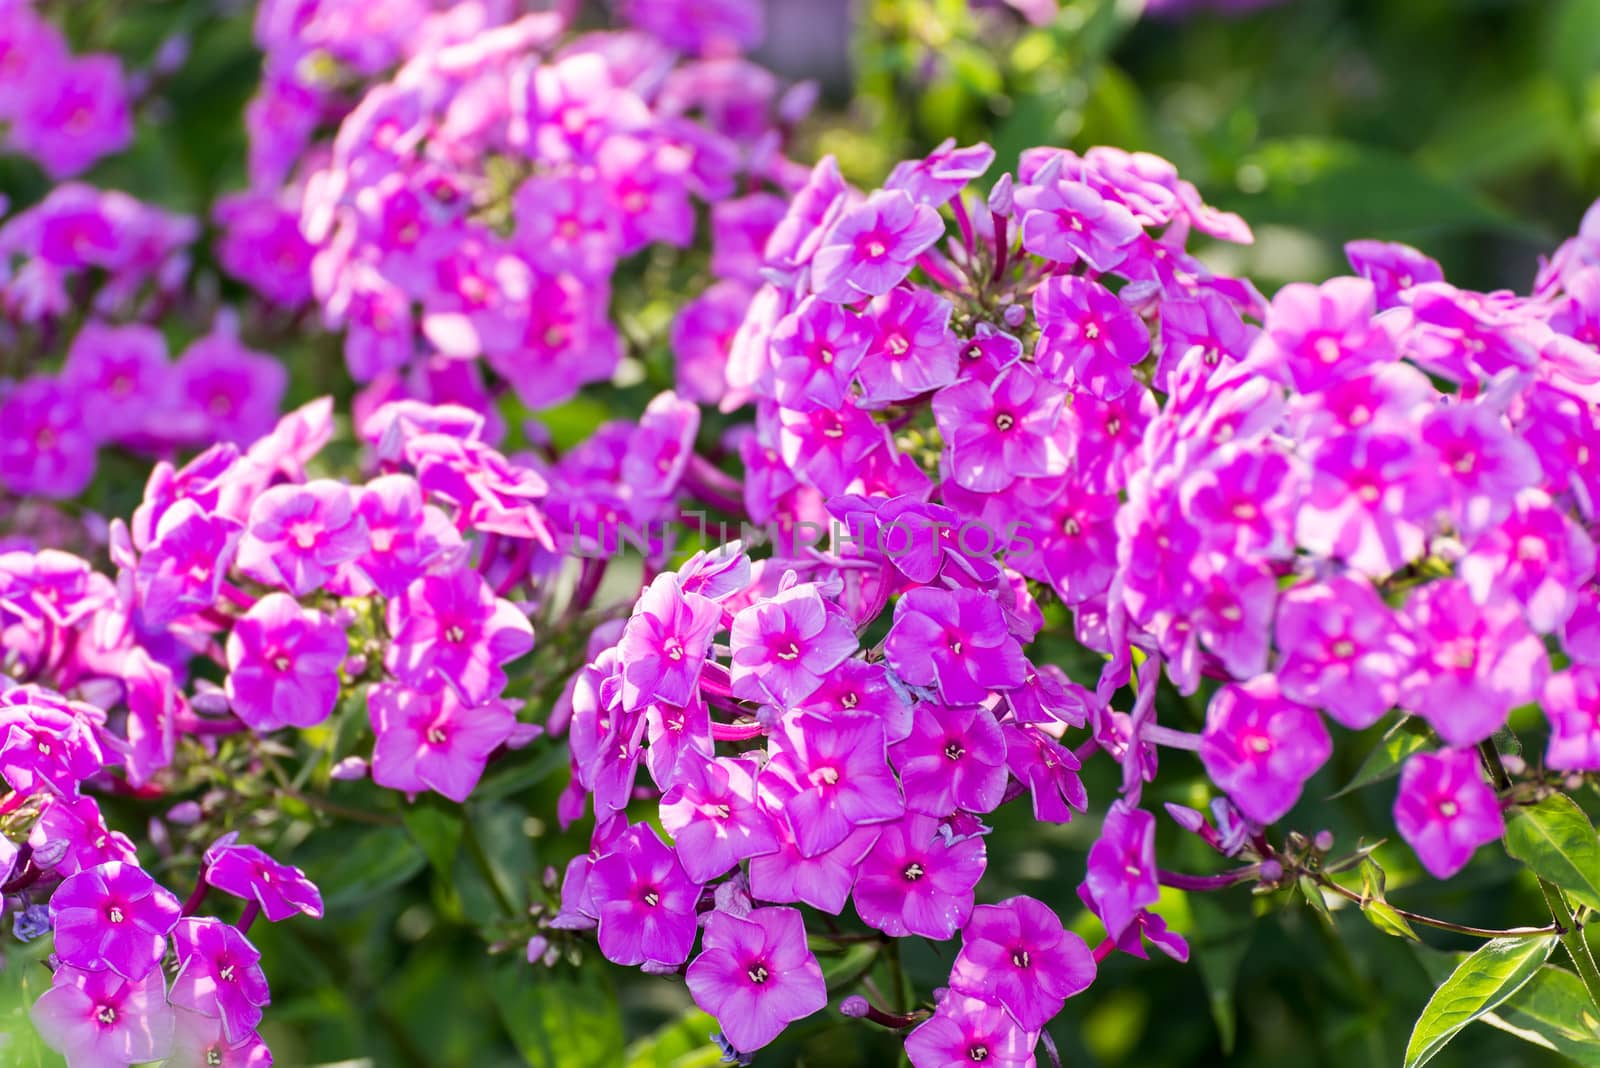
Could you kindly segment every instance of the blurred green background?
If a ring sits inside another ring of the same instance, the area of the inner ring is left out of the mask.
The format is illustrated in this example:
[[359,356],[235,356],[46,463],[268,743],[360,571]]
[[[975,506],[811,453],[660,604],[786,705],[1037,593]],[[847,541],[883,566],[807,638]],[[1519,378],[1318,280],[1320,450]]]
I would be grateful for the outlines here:
[[[875,186],[899,157],[920,154],[947,136],[995,143],[1003,169],[1027,146],[1113,144],[1169,156],[1214,204],[1243,213],[1259,236],[1254,248],[1209,251],[1217,265],[1255,277],[1263,289],[1342,271],[1341,244],[1362,236],[1408,241],[1443,260],[1450,279],[1471,288],[1528,287],[1539,256],[1572,230],[1600,189],[1600,0],[1295,0],[1241,17],[1141,18],[1137,2],[1069,0],[1051,25],[1030,26],[1006,6],[950,0],[773,0],[774,40],[762,57],[792,76],[821,76],[825,105],[804,130],[799,157],[835,152],[853,181]],[[304,805],[264,830],[280,857],[306,867],[328,890],[327,919],[254,928],[275,993],[263,1031],[284,1066],[682,1068],[717,1063],[709,1020],[691,1011],[682,984],[607,966],[591,951],[581,967],[529,968],[518,944],[485,954],[511,915],[548,896],[543,873],[587,847],[587,823],[561,835],[548,823],[566,774],[560,750],[540,742],[497,771],[464,810],[389,797],[369,821],[333,827]],[[1051,1027],[1066,1063],[1079,1066],[1394,1065],[1432,985],[1419,952],[1346,910],[1334,912],[1337,933],[1289,894],[1258,898],[1240,889],[1213,895],[1168,894],[1159,908],[1194,944],[1190,965],[1117,957]],[[177,24],[193,33],[193,53],[165,92],[161,122],[144,122],[134,151],[97,167],[90,180],[195,213],[243,181],[242,110],[259,71],[245,11],[192,0],[64,4],[75,43],[145,61]],[[1053,904],[1094,943],[1099,937],[1075,898],[1095,819],[1057,829],[1005,812],[989,839],[988,899],[1028,892]],[[1404,847],[1379,850],[1397,905],[1489,928],[1545,922],[1537,888],[1493,847],[1449,885],[1422,876]],[[1332,829],[1343,848],[1388,826],[1392,782],[1326,802],[1379,740],[1377,729],[1344,743],[1292,819],[1302,830]],[[758,1065],[869,1068],[897,1063],[897,1040],[828,1010],[760,1054]],[[1474,1068],[1570,1063],[1480,1024],[1433,1063]],[[1173,753],[1145,804],[1205,802],[1197,761]],[[25,952],[12,951],[0,1000],[13,1025],[47,975]],[[299,396],[336,386],[341,369],[327,340],[295,343],[311,356],[295,366]],[[922,993],[943,982],[954,947],[907,943],[903,970]],[[1163,865],[1190,872],[1215,871],[1215,860],[1163,820]],[[26,205],[49,188],[29,163],[0,160],[0,191]],[[0,1064],[48,1064],[24,1026],[8,1026]],[[1089,767],[1091,795],[1102,807],[1116,788],[1103,758]],[[1163,722],[1198,726],[1196,706],[1164,695]],[[162,810],[124,806],[114,814],[132,832]],[[333,785],[334,803],[371,804],[359,786]],[[1475,943],[1432,932],[1429,945],[1455,951]],[[825,958],[830,974],[856,972],[857,959]],[[879,962],[867,976],[892,992],[891,968]],[[576,411],[605,411],[603,390]],[[1083,675],[1065,645],[1053,657]],[[185,891],[193,872],[174,871],[173,885]]]

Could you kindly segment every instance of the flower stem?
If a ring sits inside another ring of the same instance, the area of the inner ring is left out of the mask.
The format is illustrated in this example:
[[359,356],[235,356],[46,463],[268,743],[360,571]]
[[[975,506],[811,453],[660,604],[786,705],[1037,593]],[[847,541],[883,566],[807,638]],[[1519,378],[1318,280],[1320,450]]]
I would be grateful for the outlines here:
[[1540,889],[1553,916],[1560,940],[1568,955],[1572,960],[1593,1004],[1600,1009],[1600,971],[1587,943],[1582,929],[1575,920],[1559,888],[1539,877]]
[[496,900],[509,919],[518,916],[520,911],[509,893],[503,885],[476,833],[470,816],[463,820],[463,844],[491,890]]
[[1259,866],[1252,865],[1247,867],[1224,873],[1207,876],[1190,875],[1157,868],[1157,879],[1160,885],[1187,891],[1214,891],[1228,888],[1255,877],[1259,872]]
[[[1504,929],[1489,929],[1454,923],[1406,910],[1386,902],[1394,912],[1409,922],[1437,929],[1470,936],[1491,939],[1502,938],[1547,937],[1560,932],[1554,924],[1543,927],[1527,927]],[[1341,885],[1330,878],[1319,875],[1316,880],[1318,884],[1363,907],[1371,902],[1364,895]]]
[[[1543,878],[1538,876],[1537,881],[1553,920],[1552,927],[1572,961],[1594,1005],[1600,1010],[1600,969],[1560,889]],[[1493,738],[1480,742],[1479,751],[1483,762],[1498,791],[1505,791],[1512,785]]]

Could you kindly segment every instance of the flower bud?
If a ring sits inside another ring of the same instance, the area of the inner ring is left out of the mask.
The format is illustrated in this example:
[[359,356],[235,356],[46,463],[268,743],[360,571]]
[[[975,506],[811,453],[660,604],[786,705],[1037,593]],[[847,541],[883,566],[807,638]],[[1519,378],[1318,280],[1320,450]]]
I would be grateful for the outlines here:
[[858,995],[851,995],[842,1000],[839,1006],[839,1011],[845,1016],[855,1018],[861,1018],[866,1016],[871,1008],[865,997]]
[[363,758],[352,756],[339,761],[330,772],[330,777],[335,780],[342,781],[352,781],[364,778],[367,774],[367,763]]

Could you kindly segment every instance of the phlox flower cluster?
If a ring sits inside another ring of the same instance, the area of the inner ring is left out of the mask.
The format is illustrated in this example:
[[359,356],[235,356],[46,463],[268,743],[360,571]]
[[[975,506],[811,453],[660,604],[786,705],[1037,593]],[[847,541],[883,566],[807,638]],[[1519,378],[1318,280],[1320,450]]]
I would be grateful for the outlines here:
[[[962,939],[949,986],[926,1017],[851,1000],[849,1011],[906,1028],[912,1064],[1031,1063],[1039,1031],[1111,951],[1188,953],[1153,911],[1161,884],[1211,888],[1155,866],[1156,816],[1140,805],[1165,748],[1193,753],[1223,796],[1208,815],[1169,805],[1176,824],[1249,866],[1216,880],[1276,882],[1299,860],[1266,840],[1333,751],[1329,726],[1362,730],[1397,709],[1427,725],[1439,746],[1406,762],[1395,805],[1396,826],[1430,873],[1446,878],[1503,831],[1502,806],[1475,753],[1521,704],[1546,700],[1552,769],[1595,769],[1593,470],[1597,263],[1592,216],[1542,273],[1533,297],[1459,290],[1423,254],[1399,245],[1352,243],[1350,277],[1285,287],[1270,303],[1246,280],[1216,275],[1185,249],[1190,235],[1248,243],[1244,221],[1208,207],[1163,159],[1113,150],[1032,150],[983,197],[973,191],[994,153],[947,143],[926,159],[902,162],[879,191],[857,193],[825,159],[798,192],[764,248],[764,280],[733,340],[720,407],[755,411],[725,442],[744,462],[743,515],[841,524],[850,532],[829,549],[755,559],[738,546],[654,576],[620,631],[594,635],[593,658],[569,690],[573,785],[563,817],[595,811],[593,848],[568,868],[558,926],[595,929],[602,954],[653,971],[687,970],[691,992],[740,1052],[758,1048],[822,1003],[818,974],[791,909],[854,913],[888,938]],[[1087,804],[1076,770],[1097,752],[1118,762],[1123,782],[1090,855],[1080,895],[1106,931],[1094,952],[1031,898],[979,907],[986,815],[1026,796],[1038,820],[1066,820]],[[1080,686],[1028,654],[1051,600],[1070,611],[1077,641],[1105,658],[1100,676]],[[1159,723],[1155,695],[1162,681],[1207,703],[1204,724]],[[953,531],[1007,532],[978,552]],[[630,803],[655,797],[661,835]]]
[[[129,740],[109,728],[106,710],[29,682],[0,692],[0,777],[9,788],[0,815],[8,827],[32,824],[20,846],[8,838],[0,862],[0,909],[17,910],[13,927],[19,939],[53,933],[52,983],[31,1008],[40,1036],[74,1068],[102,1068],[165,1059],[170,1066],[230,1065],[263,1068],[273,1059],[255,1032],[271,996],[259,957],[246,932],[260,914],[273,923],[296,915],[322,915],[321,893],[298,869],[278,863],[255,846],[240,845],[231,834],[216,841],[204,856],[193,892],[184,903],[139,865],[132,841],[106,827],[97,800],[84,788],[104,782],[112,765],[130,765]],[[246,902],[238,919],[231,923],[201,912],[211,889]],[[76,598],[62,596],[59,605],[70,615]]]
[[[810,105],[806,89],[780,96],[778,80],[732,50],[759,40],[758,4],[626,4],[639,29],[568,36],[556,12],[506,19],[495,5],[462,5],[428,17],[405,41],[410,52],[390,79],[374,84],[341,123],[331,145],[311,151],[300,164],[300,228],[312,244],[307,279],[328,325],[344,330],[348,370],[373,395],[474,402],[508,386],[529,409],[548,407],[617,372],[625,348],[609,304],[619,270],[631,277],[647,249],[687,249],[697,236],[697,206],[709,205],[712,286],[683,312],[673,336],[685,395],[698,400],[720,380],[723,354],[761,267],[760,250],[784,209],[784,194],[805,178],[781,153],[787,130]],[[267,292],[275,270],[263,252],[240,247],[257,261],[242,272]],[[372,6],[340,3],[325,8],[367,12]],[[262,164],[261,181],[284,170]],[[380,8],[428,8],[412,1]]]
[[63,34],[33,6],[33,0],[8,0],[0,5],[0,152],[21,154],[32,158],[56,181],[76,177],[104,157],[123,151],[134,140],[133,114],[140,79],[131,78],[116,55],[102,53],[74,55]]

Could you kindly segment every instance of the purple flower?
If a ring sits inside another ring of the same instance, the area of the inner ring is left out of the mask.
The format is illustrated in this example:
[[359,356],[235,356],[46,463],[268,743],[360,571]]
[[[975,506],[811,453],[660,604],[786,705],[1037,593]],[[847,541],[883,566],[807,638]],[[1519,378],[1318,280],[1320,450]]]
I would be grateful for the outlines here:
[[588,887],[598,911],[598,939],[601,952],[612,962],[625,965],[652,964],[670,966],[682,964],[688,957],[696,934],[696,906],[703,888],[686,874],[675,851],[663,844],[646,824],[632,825],[610,852],[594,861],[588,877]]
[[312,297],[311,268],[315,249],[301,234],[297,194],[289,207],[278,193],[248,190],[219,198],[212,215],[222,232],[216,246],[218,260],[226,272],[250,285],[271,302],[290,307],[302,304]]
[[1072,751],[1057,742],[1038,726],[1008,722],[1004,726],[1007,769],[1031,791],[1034,819],[1044,822],[1068,823],[1072,818],[1072,808],[1083,812],[1087,806],[1087,794],[1077,772],[1081,764]]
[[271,432],[288,385],[288,375],[283,364],[267,355],[245,349],[236,337],[220,331],[198,339],[187,348],[174,366],[174,389],[179,405],[180,436],[186,441],[250,442]]
[[898,818],[905,809],[900,789],[888,765],[882,724],[866,720],[834,722],[803,714],[788,719],[769,745],[770,759],[761,772],[761,780],[776,779],[781,784],[774,793],[792,792],[780,807],[802,856],[813,857],[842,843],[854,827]]
[[1522,605],[1527,624],[1538,634],[1548,634],[1560,628],[1577,607],[1577,591],[1595,575],[1595,547],[1587,532],[1539,490],[1526,490],[1516,496],[1513,511],[1504,523],[1472,541],[1468,554],[1459,562],[1458,573],[1471,591],[1475,601],[1512,600]]
[[1036,1034],[1020,1027],[1004,1008],[992,1002],[958,993],[947,993],[940,1001],[933,1015],[906,1036],[906,1051],[913,1068],[969,1068],[977,1063],[989,1068],[1034,1068],[1033,1048],[1037,1040]]
[[33,1004],[30,1017],[47,1045],[65,1056],[68,1068],[108,1068],[165,1059],[170,1049],[174,1018],[165,998],[165,976],[155,967],[133,981],[109,971],[88,971],[65,965],[56,968],[52,987]]
[[901,286],[873,299],[864,314],[872,335],[856,374],[862,388],[861,405],[875,408],[949,385],[956,379],[958,370],[957,339],[948,326],[952,310],[950,302],[927,290]]
[[179,966],[168,997],[173,1006],[220,1019],[223,1033],[230,1042],[242,1042],[252,1035],[263,1014],[262,1007],[271,1000],[266,977],[260,966],[260,952],[234,927],[214,918],[191,918],[180,920],[173,934]]
[[40,375],[13,385],[0,399],[0,422],[8,429],[0,438],[0,485],[20,497],[36,495],[56,499],[76,497],[91,485],[96,463],[96,435],[83,411],[81,395],[65,380]]
[[1123,205],[1105,198],[1089,186],[1077,181],[1057,180],[1048,185],[1026,185],[1018,187],[1014,194],[1014,202],[1021,219],[1022,244],[1025,249],[1048,260],[1069,265],[1081,260],[1096,272],[1103,272],[1114,268],[1126,258],[1130,246],[1144,231],[1133,214]]
[[1040,367],[1057,380],[1064,380],[1067,373],[1093,396],[1112,401],[1133,389],[1136,383],[1130,369],[1149,354],[1151,339],[1145,323],[1109,290],[1095,282],[1076,276],[1051,276],[1036,292],[1033,309],[1043,332],[1038,346]]
[[764,810],[772,816],[780,837],[779,850],[750,858],[748,869],[751,894],[759,900],[780,903],[803,902],[834,916],[841,913],[853,887],[861,860],[876,844],[879,834],[878,826],[860,826],[853,828],[839,844],[808,858],[801,854],[791,829],[782,817],[783,801],[796,792],[771,776],[764,776],[758,783]]
[[1275,634],[1280,656],[1276,672],[1284,696],[1303,704],[1319,707],[1344,726],[1358,730],[1377,722],[1397,701],[1400,681],[1408,672],[1414,650],[1394,612],[1383,602],[1369,582],[1353,572],[1287,590],[1279,601]]
[[898,162],[884,182],[884,189],[903,190],[919,203],[937,207],[946,203],[965,189],[968,184],[985,173],[994,160],[995,152],[991,145],[980,143],[959,149],[954,139],[946,139],[924,159]]
[[209,514],[191,499],[179,500],[164,512],[154,530],[151,543],[139,558],[132,580],[145,625],[156,629],[192,613],[202,611],[215,603],[241,535],[242,525],[228,516]]
[[507,682],[501,666],[529,652],[535,643],[532,627],[525,615],[511,603],[497,597],[477,571],[464,568],[446,575],[427,575],[414,580],[401,595],[388,603],[387,619],[392,641],[384,662],[401,681],[421,688],[437,676],[467,704],[482,704],[501,691]]
[[19,687],[0,695],[0,776],[20,795],[53,791],[69,799],[77,796],[80,783],[100,772],[107,761],[100,740],[103,716],[98,724],[85,717],[81,707],[56,699],[46,701]]
[[1018,478],[1061,475],[1069,462],[1054,434],[1063,409],[1061,392],[1022,363],[1014,364],[990,383],[969,378],[936,393],[931,405],[949,454],[949,465],[955,482],[963,488],[990,494],[1007,488]]
[[90,321],[77,333],[69,350],[59,381],[76,396],[80,407],[92,406],[94,417],[84,430],[103,441],[138,440],[158,433],[159,408],[166,399],[170,383],[170,366],[166,341],[158,329],[140,324],[112,326]]
[[1501,838],[1505,829],[1499,801],[1479,770],[1477,754],[1472,748],[1413,754],[1404,765],[1393,813],[1397,829],[1414,851],[1425,868],[1437,878],[1446,879],[1465,866],[1478,846]]
[[1267,825],[1287,813],[1298,799],[1305,782],[1331,756],[1332,740],[1317,713],[1282,696],[1276,676],[1264,675],[1245,683],[1229,684],[1218,691],[1210,703],[1199,752],[1207,773],[1248,818]]
[[1096,974],[1095,960],[1080,937],[1064,929],[1059,918],[1048,906],[1030,897],[1018,896],[996,905],[977,906],[963,932],[963,945],[952,968],[949,987],[954,991],[1002,1005],[1023,1028],[1037,1031],[1060,1011],[1066,1000],[1090,986]]
[[1562,771],[1600,771],[1600,678],[1592,666],[1576,665],[1569,669],[1551,676],[1545,686],[1542,708],[1551,730],[1546,752],[1546,765]]
[[221,1020],[180,1009],[173,1011],[174,1029],[171,1055],[163,1068],[271,1068],[273,1061],[271,1052],[259,1036],[251,1035],[235,1043],[229,1042]]
[[236,844],[237,833],[230,833],[218,839],[204,854],[204,878],[209,885],[241,899],[256,902],[269,922],[277,922],[300,914],[320,919],[324,909],[320,892],[299,868],[278,862],[256,846]]
[[124,150],[134,139],[130,95],[120,59],[106,53],[71,58],[48,72],[46,84],[32,86],[27,107],[18,117],[12,136],[20,149],[38,160],[50,176],[57,181],[77,175],[103,157]]
[[1483,404],[1452,404],[1435,408],[1423,418],[1419,438],[1437,457],[1439,473],[1449,492],[1451,515],[1464,535],[1474,537],[1505,521],[1520,491],[1541,482],[1539,458],[1531,444],[1515,435],[1495,409]]
[[741,917],[719,910],[707,917],[702,952],[689,966],[685,978],[697,1005],[717,1018],[729,1043],[742,1053],[766,1047],[790,1022],[818,1012],[827,1004],[827,992],[820,964],[808,948],[804,922],[799,911],[791,908],[758,908]]
[[1314,455],[1310,488],[1296,516],[1296,536],[1299,544],[1317,554],[1337,558],[1375,579],[1397,570],[1422,555],[1425,542],[1423,521],[1431,518],[1441,487],[1417,461],[1416,444],[1396,433],[1346,433],[1321,442]]
[[778,850],[779,840],[773,818],[756,804],[755,765],[747,759],[709,758],[695,749],[687,749],[676,763],[674,784],[662,797],[660,805],[661,824],[674,838],[674,844],[687,874],[696,881],[707,882],[727,872],[741,860]]
[[1410,246],[1398,243],[1369,240],[1349,241],[1344,247],[1347,259],[1355,273],[1373,284],[1378,308],[1389,308],[1399,304],[1399,294],[1417,284],[1442,281],[1443,273],[1438,263]]
[[49,900],[57,956],[66,964],[92,971],[108,968],[125,979],[139,980],[154,970],[165,951],[167,937],[179,918],[180,905],[175,896],[158,885],[150,875],[135,865],[112,862],[75,874],[62,883]]
[[773,368],[774,399],[786,407],[798,410],[838,407],[843,403],[857,369],[866,353],[870,337],[866,321],[859,315],[835,303],[825,302],[814,296],[805,298],[795,310],[782,318],[774,328],[770,340]]
[[947,939],[966,922],[973,909],[975,888],[986,869],[986,850],[982,836],[953,840],[941,834],[939,820],[910,812],[901,819],[882,827],[876,844],[862,860],[851,897],[863,922],[896,938],[913,934],[936,940]]
[[349,647],[344,628],[313,609],[304,609],[286,593],[267,594],[236,621],[226,643],[229,673],[225,687],[231,709],[254,730],[262,733],[288,726],[312,727],[326,719],[338,701],[340,689],[339,669]]
[[769,599],[746,607],[733,616],[730,633],[733,691],[736,696],[759,701],[772,701],[788,709],[800,704],[817,689],[826,675],[845,661],[859,646],[850,623],[824,603],[815,585],[808,583],[793,586]]
[[1372,283],[1362,278],[1335,278],[1319,286],[1302,283],[1286,284],[1275,296],[1251,357],[1284,374],[1300,390],[1309,394],[1396,358],[1394,343],[1380,321],[1375,321],[1375,292]]
[[812,260],[811,290],[823,299],[839,303],[850,303],[864,296],[877,296],[888,292],[907,276],[920,255],[932,246],[944,233],[944,224],[935,208],[915,203],[904,191],[880,190],[838,219],[828,232]]
[[383,598],[397,597],[420,572],[456,570],[466,552],[460,534],[442,511],[424,503],[421,490],[414,478],[404,475],[389,475],[376,478],[359,489],[355,513],[367,528],[368,548],[348,566],[362,575]]
[[992,713],[980,706],[945,706],[925,701],[917,707],[910,736],[890,748],[890,758],[899,773],[909,810],[937,817],[949,816],[959,809],[975,813],[991,812],[1001,802],[1008,781],[1005,738]]
[[713,636],[720,626],[721,610],[715,602],[699,594],[681,592],[676,574],[665,572],[656,577],[637,602],[616,649],[623,666],[622,697],[624,709],[633,710],[652,700],[677,705],[685,705],[696,691],[701,670]]
[[951,704],[980,703],[994,690],[1021,686],[1027,673],[1019,643],[1008,631],[999,605],[993,598],[975,590],[944,590],[920,588],[909,591],[895,606],[893,624],[883,646],[890,666],[902,680],[918,685],[936,686],[943,700]]
[[317,480],[300,485],[279,485],[266,490],[254,501],[239,549],[238,566],[243,573],[267,585],[281,586],[299,598],[327,584],[339,567],[360,557],[368,548],[368,535],[363,521],[355,514],[353,494],[347,486],[331,480]]
[[471,705],[456,689],[440,685],[429,693],[387,683],[372,686],[368,698],[369,718],[376,736],[371,766],[372,779],[380,785],[414,794],[430,788],[457,802],[464,802],[476,785],[491,753],[507,741],[517,720],[511,708],[495,698]]
[[1497,600],[1481,606],[1475,603],[1466,584],[1453,578],[1430,583],[1412,595],[1404,611],[1418,651],[1414,668],[1401,686],[1400,705],[1423,716],[1449,745],[1468,746],[1490,737],[1504,722],[1511,709],[1537,698],[1550,668],[1543,644],[1527,625],[1515,603]]
[[1090,849],[1087,860],[1086,898],[1113,940],[1119,940],[1145,909],[1157,901],[1160,891],[1157,881],[1155,857],[1155,817],[1149,813],[1120,801],[1112,805],[1102,826],[1100,836]]

